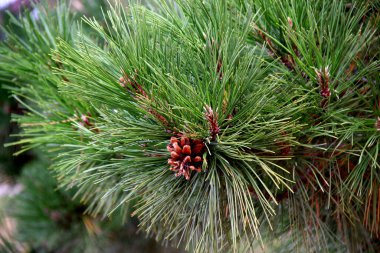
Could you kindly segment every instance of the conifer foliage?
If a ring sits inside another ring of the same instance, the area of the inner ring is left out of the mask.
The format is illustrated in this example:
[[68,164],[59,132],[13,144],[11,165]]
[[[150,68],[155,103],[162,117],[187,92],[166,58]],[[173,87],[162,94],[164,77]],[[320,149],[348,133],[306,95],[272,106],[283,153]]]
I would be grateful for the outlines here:
[[104,20],[85,17],[77,26],[64,4],[53,15],[40,6],[39,19],[28,16],[14,23],[22,29],[23,37],[7,32],[7,41],[0,46],[0,75],[13,84],[8,87],[29,113],[14,118],[23,128],[22,139],[25,149],[40,147],[54,158],[51,168],[62,188],[74,188],[78,199],[87,204],[92,214],[110,215],[116,211],[132,209],[143,230],[157,238],[194,252],[249,252],[257,241],[264,246],[270,240],[281,238],[282,251],[324,252],[331,251],[374,252],[379,249],[380,227],[380,146],[379,31],[379,5],[375,3],[321,0],[310,1],[252,0],[218,1],[179,0],[151,2],[147,7],[130,3],[127,8],[117,3],[104,13]]

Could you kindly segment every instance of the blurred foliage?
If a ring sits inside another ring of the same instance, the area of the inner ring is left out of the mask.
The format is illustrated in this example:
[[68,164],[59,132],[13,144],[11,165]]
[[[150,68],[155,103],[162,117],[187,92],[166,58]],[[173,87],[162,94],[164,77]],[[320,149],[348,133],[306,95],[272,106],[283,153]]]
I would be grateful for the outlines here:
[[0,251],[39,253],[70,253],[81,252],[92,253],[153,252],[162,253],[179,252],[176,250],[163,247],[156,243],[153,239],[147,238],[137,232],[137,220],[132,218],[127,223],[123,222],[126,214],[116,213],[105,219],[84,214],[85,206],[78,201],[72,199],[73,191],[58,190],[56,181],[45,168],[47,165],[46,160],[39,159],[25,166],[19,181],[23,188],[22,192],[12,197],[2,197],[0,211]]

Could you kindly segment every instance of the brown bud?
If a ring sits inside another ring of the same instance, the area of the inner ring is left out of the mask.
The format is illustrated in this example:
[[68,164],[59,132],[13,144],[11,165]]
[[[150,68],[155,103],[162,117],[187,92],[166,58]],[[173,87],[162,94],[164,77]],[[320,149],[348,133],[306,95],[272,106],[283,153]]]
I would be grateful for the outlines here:
[[174,144],[173,142],[173,147],[175,152],[179,154],[183,153],[182,152],[182,149],[178,144],[176,141]]
[[172,153],[171,151],[171,156],[173,159],[177,159],[180,158],[180,155],[177,153],[173,151]]
[[201,162],[202,160],[203,159],[199,156],[196,156],[193,160],[193,162]]
[[183,164],[185,164],[191,162],[191,157],[190,156],[186,156],[184,160],[183,159]]
[[168,159],[168,164],[174,166],[179,166],[180,164],[180,162],[179,161],[175,161],[172,159]]
[[186,145],[189,145],[189,139],[188,138],[183,136],[182,138],[181,136],[181,145],[182,147]]
[[182,151],[183,155],[184,154],[190,155],[191,153],[191,149],[190,145],[184,145]]

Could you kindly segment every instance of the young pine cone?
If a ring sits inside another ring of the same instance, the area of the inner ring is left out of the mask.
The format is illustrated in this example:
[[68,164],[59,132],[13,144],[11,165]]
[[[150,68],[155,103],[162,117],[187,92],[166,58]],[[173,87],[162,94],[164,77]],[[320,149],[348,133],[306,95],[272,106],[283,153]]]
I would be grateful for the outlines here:
[[175,171],[177,177],[182,175],[188,180],[190,179],[191,171],[201,172],[202,164],[203,160],[202,156],[204,152],[205,146],[202,140],[193,140],[186,137],[182,137],[179,139],[175,137],[171,137],[170,142],[167,146],[167,150],[171,153],[171,157],[168,161],[168,163],[171,167],[170,168],[171,171]]

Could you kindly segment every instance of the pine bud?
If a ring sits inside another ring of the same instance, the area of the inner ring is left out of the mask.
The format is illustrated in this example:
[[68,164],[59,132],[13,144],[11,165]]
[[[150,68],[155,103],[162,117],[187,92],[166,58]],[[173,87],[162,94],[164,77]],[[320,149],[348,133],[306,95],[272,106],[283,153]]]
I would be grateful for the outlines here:
[[330,77],[329,68],[327,67],[325,67],[318,70],[315,70],[317,76],[317,80],[320,87],[320,95],[326,98],[331,96],[331,93],[329,87]]
[[214,141],[215,139],[218,133],[219,135],[220,129],[218,123],[218,114],[215,112],[213,110],[210,106],[207,105],[204,107],[205,111],[205,117],[208,122],[209,126],[209,130],[211,135],[211,137]]
[[191,154],[191,147],[188,145],[186,145],[184,146],[183,147],[182,153],[184,154],[188,154],[187,155]]

